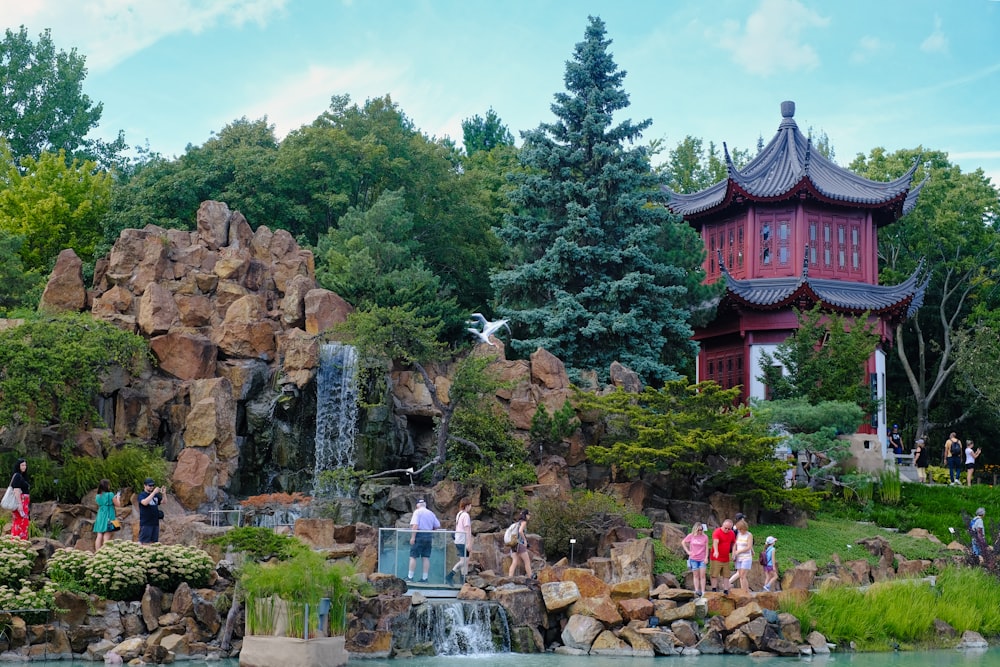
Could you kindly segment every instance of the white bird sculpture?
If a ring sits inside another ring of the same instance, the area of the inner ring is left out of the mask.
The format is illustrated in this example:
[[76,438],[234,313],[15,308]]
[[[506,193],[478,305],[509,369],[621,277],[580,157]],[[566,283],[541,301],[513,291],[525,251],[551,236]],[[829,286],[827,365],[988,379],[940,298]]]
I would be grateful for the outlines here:
[[508,334],[512,334],[507,319],[502,319],[494,321],[489,321],[480,313],[474,313],[470,315],[471,322],[480,322],[481,330],[471,326],[467,330],[475,336],[481,342],[493,346],[497,346],[489,338],[502,328],[507,328]]

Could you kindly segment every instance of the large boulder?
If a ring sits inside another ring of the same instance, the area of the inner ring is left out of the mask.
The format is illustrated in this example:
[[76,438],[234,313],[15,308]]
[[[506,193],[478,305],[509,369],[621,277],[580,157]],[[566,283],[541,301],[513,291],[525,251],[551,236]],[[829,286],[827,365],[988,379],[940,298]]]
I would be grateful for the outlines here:
[[158,361],[159,369],[181,380],[205,379],[214,377],[216,371],[217,355],[217,348],[208,337],[195,332],[182,330],[174,330],[163,335],[152,338],[149,342],[150,348]]
[[565,646],[585,651],[589,651],[593,642],[600,633],[604,631],[604,625],[596,618],[586,615],[571,615],[561,634],[562,641]]
[[87,294],[82,274],[82,262],[72,249],[65,249],[60,252],[53,270],[43,292],[39,306],[39,310],[54,312],[79,312],[87,306]]

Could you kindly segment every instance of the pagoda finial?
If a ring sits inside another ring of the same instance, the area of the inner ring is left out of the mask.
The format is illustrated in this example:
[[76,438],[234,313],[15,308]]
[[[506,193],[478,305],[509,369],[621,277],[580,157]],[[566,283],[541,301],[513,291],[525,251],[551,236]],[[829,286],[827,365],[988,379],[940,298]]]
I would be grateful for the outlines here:
[[727,167],[727,176],[733,179],[736,173],[736,168],[731,158],[726,142],[723,142],[724,154]]
[[809,245],[806,243],[803,261],[802,278],[804,279],[808,278],[809,260]]
[[783,101],[780,106],[782,118],[793,118],[795,113],[795,101]]

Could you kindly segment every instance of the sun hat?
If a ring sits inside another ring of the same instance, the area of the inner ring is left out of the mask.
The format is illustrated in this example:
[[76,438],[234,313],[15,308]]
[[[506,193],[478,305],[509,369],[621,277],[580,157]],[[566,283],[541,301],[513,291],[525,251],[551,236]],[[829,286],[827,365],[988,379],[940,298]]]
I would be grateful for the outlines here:
[[981,507],[977,509],[976,514],[978,516],[984,516],[985,514],[985,508]]
[[765,541],[766,544],[769,545],[773,544],[777,541],[775,537],[771,536],[768,536]]

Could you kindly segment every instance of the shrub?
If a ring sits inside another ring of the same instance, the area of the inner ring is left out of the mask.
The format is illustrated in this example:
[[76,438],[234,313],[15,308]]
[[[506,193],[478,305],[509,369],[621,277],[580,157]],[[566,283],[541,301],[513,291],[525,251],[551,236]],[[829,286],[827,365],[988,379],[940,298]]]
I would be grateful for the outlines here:
[[47,582],[40,588],[35,588],[27,583],[19,588],[4,585],[0,586],[0,609],[9,610],[40,610],[36,612],[22,612],[18,614],[26,623],[31,624],[43,623],[49,621],[50,612],[56,609],[55,597],[56,587],[52,582]]
[[158,545],[147,546],[146,559],[148,564],[147,575],[147,582],[167,592],[174,592],[180,584],[185,582],[194,589],[206,586],[214,565],[208,554],[201,549],[182,545]]
[[0,538],[0,585],[20,587],[30,574],[35,558],[35,553],[29,541],[5,535]]
[[90,591],[105,599],[127,601],[140,599],[147,582],[147,548],[136,543],[122,540],[112,540],[95,553],[85,567],[85,575]]
[[92,552],[68,548],[56,550],[49,558],[46,564],[46,576],[53,581],[63,584],[70,584],[81,585],[86,583],[86,568],[93,556]]
[[267,528],[246,526],[232,529],[222,535],[209,539],[207,543],[230,548],[243,553],[249,558],[256,561],[264,561],[273,558],[280,560],[287,560],[306,548],[302,542],[293,536],[276,533],[272,530]]
[[529,506],[532,516],[530,531],[541,535],[547,559],[553,560],[570,555],[570,539],[576,540],[573,552],[576,559],[584,559],[596,553],[602,536],[612,527],[625,525],[625,517],[628,513],[627,508],[609,495],[587,491],[577,491],[565,502],[553,502],[549,500],[532,501]]

